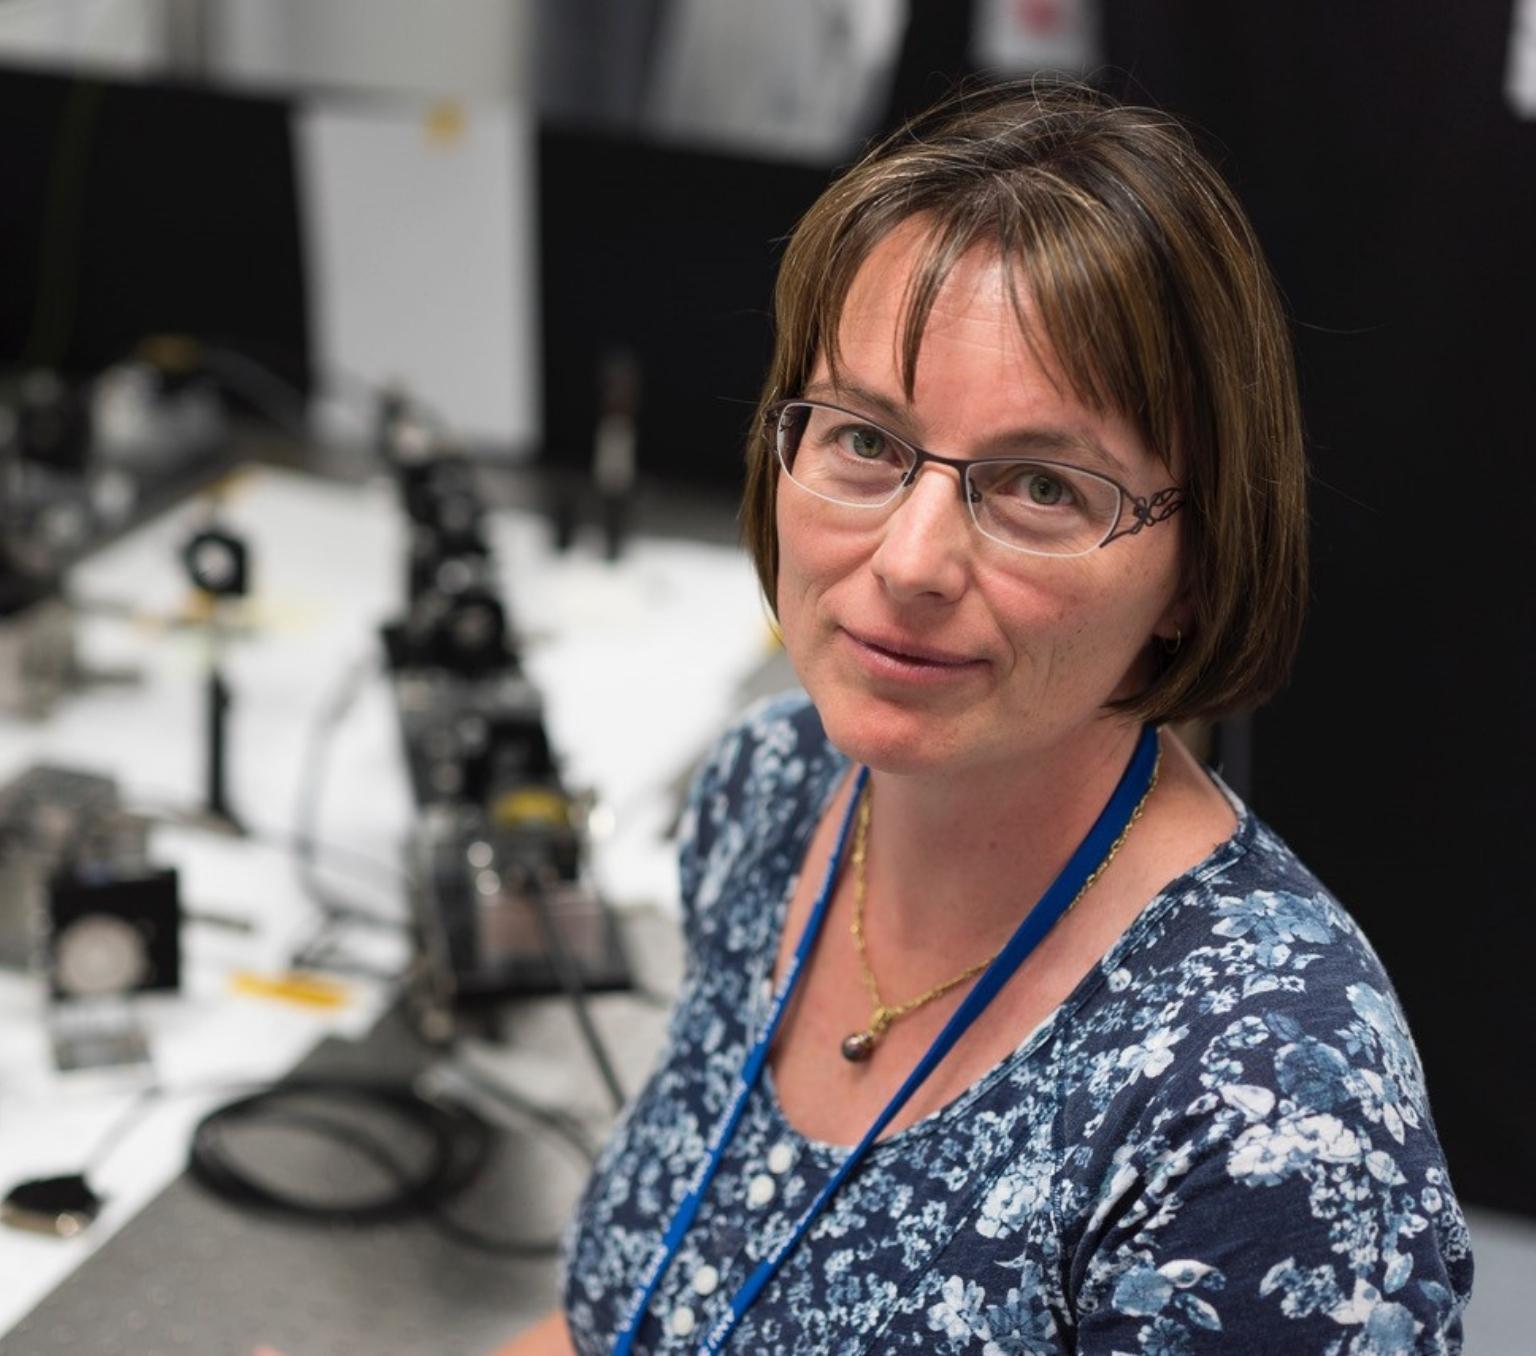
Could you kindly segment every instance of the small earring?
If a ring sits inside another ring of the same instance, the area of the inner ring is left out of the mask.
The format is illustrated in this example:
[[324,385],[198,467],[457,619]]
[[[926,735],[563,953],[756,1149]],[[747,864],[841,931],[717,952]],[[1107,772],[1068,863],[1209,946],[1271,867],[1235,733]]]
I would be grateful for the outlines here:
[[1182,647],[1183,634],[1180,626],[1175,622],[1176,635],[1171,641],[1165,637],[1161,639],[1164,654],[1169,657],[1176,655]]

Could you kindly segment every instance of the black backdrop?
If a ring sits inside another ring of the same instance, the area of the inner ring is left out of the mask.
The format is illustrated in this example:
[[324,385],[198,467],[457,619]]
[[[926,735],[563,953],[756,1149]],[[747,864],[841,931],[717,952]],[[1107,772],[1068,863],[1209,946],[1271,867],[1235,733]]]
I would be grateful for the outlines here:
[[1531,967],[1536,931],[1529,847],[1536,834],[1536,696],[1531,554],[1536,466],[1536,123],[1519,121],[1503,101],[1511,5],[1346,4],[1222,5],[1144,1],[1107,6],[1109,58],[1123,85],[1202,124],[1256,221],[1295,319],[1312,458],[1315,573],[1310,626],[1292,688],[1253,722],[1252,800],[1362,922],[1396,980],[1425,1063],[1436,1117],[1460,1195],[1473,1203],[1536,1214],[1536,1107],[1530,1039],[1536,1025]]
[[73,74],[0,68],[0,365],[50,366],[87,376],[120,359],[147,333],[178,332],[223,342],[255,357],[301,388],[309,381],[308,327],[290,107],[284,100],[164,83],[142,83]]
[[770,301],[782,237],[828,183],[828,169],[653,144],[609,131],[546,124],[538,137],[538,203],[545,462],[582,471],[591,465],[601,371],[606,358],[622,351],[638,364],[642,389],[637,419],[638,463],[646,476],[706,484],[736,494],[741,483],[744,441],[770,351]]

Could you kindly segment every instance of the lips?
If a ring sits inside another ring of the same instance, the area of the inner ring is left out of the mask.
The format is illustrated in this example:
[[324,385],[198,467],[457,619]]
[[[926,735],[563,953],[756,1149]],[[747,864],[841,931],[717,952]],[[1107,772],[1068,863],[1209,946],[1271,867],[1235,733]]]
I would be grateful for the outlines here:
[[986,660],[941,649],[906,637],[881,633],[858,633],[843,627],[846,634],[855,642],[869,649],[906,663],[931,665],[935,667],[957,669],[983,664]]

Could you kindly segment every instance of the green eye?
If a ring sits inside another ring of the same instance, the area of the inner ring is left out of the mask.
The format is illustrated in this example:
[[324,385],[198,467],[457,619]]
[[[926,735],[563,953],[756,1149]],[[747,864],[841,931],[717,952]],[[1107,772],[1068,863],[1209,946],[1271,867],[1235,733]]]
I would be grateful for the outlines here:
[[1029,477],[1027,484],[1028,497],[1033,503],[1043,506],[1058,506],[1066,496],[1066,487],[1060,479],[1044,473],[1035,473]]
[[867,459],[875,459],[885,452],[885,439],[878,430],[868,427],[854,427],[847,431],[848,448],[857,456]]

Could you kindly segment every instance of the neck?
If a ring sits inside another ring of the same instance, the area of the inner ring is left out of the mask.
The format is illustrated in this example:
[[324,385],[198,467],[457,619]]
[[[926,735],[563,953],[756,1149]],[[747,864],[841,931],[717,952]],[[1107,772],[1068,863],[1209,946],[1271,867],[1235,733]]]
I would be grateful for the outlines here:
[[956,936],[959,947],[974,949],[974,938],[1003,939],[1040,897],[1099,815],[1124,771],[1140,731],[1134,723],[1105,720],[1069,742],[1042,748],[1026,767],[975,768],[941,778],[871,771],[873,809],[867,857],[869,889],[881,930],[892,941],[931,948],[937,936]]

